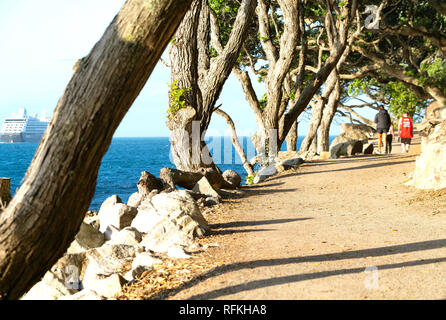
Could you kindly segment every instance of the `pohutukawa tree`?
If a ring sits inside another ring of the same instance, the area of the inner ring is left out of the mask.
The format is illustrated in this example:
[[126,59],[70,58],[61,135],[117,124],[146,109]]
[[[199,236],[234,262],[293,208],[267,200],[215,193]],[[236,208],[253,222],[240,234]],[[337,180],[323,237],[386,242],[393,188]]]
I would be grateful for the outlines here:
[[[169,96],[169,106],[167,126],[171,132],[171,149],[175,166],[181,171],[196,172],[209,167],[219,171],[211,157],[205,143],[202,139],[210,123],[215,106],[224,85],[232,70],[248,32],[257,2],[256,0],[244,0],[239,3],[232,1],[228,4],[220,1],[194,0],[191,7],[171,43],[169,54],[170,60],[172,85]],[[219,21],[217,12],[221,7],[230,8],[236,13],[235,18],[231,22],[229,30],[222,34],[220,27],[224,22]]]
[[93,197],[100,163],[109,146],[116,129],[144,85],[190,5],[191,1],[161,0],[127,0],[99,41],[87,56],[83,58],[58,103],[52,119],[27,172],[25,181],[5,210],[0,213],[0,299],[17,299],[27,292],[62,255],[73,241]]
[[[304,1],[274,1],[268,2],[259,0],[257,12],[259,35],[258,45],[247,49],[245,63],[237,66],[234,71],[239,80],[256,119],[258,131],[255,137],[255,144],[261,165],[266,165],[272,162],[298,116],[306,109],[312,99],[335,67],[344,51],[348,41],[348,31],[356,15],[357,0],[343,2],[331,1],[310,2]],[[320,37],[326,36],[327,27],[332,37],[332,49],[329,55],[321,59],[314,59],[314,49],[318,50]],[[254,91],[250,76],[244,66],[250,66],[254,74],[260,76],[265,85],[265,95],[260,100]],[[310,61],[319,61],[313,76],[307,77],[305,71]],[[308,39],[312,34],[314,39]]]

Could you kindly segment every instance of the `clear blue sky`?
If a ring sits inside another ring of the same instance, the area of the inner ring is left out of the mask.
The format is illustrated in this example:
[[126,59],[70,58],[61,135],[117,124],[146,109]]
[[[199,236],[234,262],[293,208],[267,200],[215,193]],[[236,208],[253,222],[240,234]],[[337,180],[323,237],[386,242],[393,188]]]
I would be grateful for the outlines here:
[[[21,107],[26,107],[29,113],[39,113],[45,109],[51,115],[73,73],[72,67],[78,59],[86,56],[99,39],[124,2],[123,0],[0,0],[0,37],[1,41],[0,60],[0,121],[15,112]],[[115,137],[133,137],[168,136],[169,132],[165,125],[165,114],[167,107],[167,84],[170,80],[170,70],[159,62],[141,93],[115,133]],[[231,115],[236,125],[239,135],[249,135],[256,131],[255,121],[238,81],[231,75],[225,86],[218,102],[223,104],[222,109]],[[228,135],[227,124],[215,114],[208,131],[208,135]],[[305,135],[307,128],[307,123],[301,123],[298,135]],[[330,134],[338,134],[338,126],[334,126]],[[263,90],[261,84],[256,84],[259,93]]]

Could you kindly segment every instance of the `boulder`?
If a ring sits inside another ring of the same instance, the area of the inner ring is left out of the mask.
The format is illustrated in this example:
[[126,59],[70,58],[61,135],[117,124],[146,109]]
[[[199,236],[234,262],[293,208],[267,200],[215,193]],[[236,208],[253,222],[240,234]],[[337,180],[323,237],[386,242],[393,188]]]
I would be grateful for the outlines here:
[[238,188],[241,184],[241,178],[239,174],[233,170],[225,170],[222,175],[224,180],[231,186],[234,188]]
[[276,164],[272,164],[268,166],[259,170],[253,181],[256,184],[262,182],[268,178],[278,173],[278,171],[276,167]]
[[123,286],[128,282],[120,275],[115,273],[107,276],[103,275],[98,275],[86,278],[83,282],[83,287],[87,290],[93,291],[97,293],[97,295],[107,298],[117,298],[121,294]]
[[207,196],[212,197],[220,198],[220,196],[218,193],[212,186],[209,182],[206,177],[202,177],[195,185],[193,189],[191,190],[194,192],[203,194]]
[[340,143],[336,145],[333,145],[330,149],[330,158],[333,159],[339,158],[341,156],[350,156],[354,155],[358,153],[362,153],[363,147],[363,143],[360,141],[356,141],[352,140],[346,142]]
[[56,300],[64,296],[69,295],[72,293],[65,283],[61,281],[50,272],[47,272],[40,282],[36,283],[20,300]]
[[446,188],[446,120],[434,121],[430,120],[429,124],[423,124],[423,130],[419,132],[422,137],[421,146],[421,153],[417,158],[415,164],[415,169],[408,184],[420,189],[431,189],[436,190]]
[[122,203],[106,204],[104,203],[101,207],[99,212],[100,230],[101,232],[105,232],[108,226],[111,225],[119,229],[122,229],[126,227],[131,225],[132,220],[133,220],[137,213],[137,209]]
[[82,222],[79,230],[75,237],[75,239],[70,246],[67,251],[68,253],[72,253],[81,252],[93,248],[100,247],[105,241],[104,235],[98,230],[93,226],[84,222]]
[[132,223],[132,227],[145,234],[139,245],[147,250],[151,250],[157,252],[167,252],[169,248],[174,245],[186,245],[191,243],[194,237],[203,236],[203,227],[207,226],[207,222],[202,215],[193,197],[185,190],[176,190],[169,193],[162,193],[154,196],[150,201],[146,200],[142,203],[138,209],[138,213]]
[[127,202],[127,205],[132,207],[136,207],[136,208],[140,205],[143,200],[144,197],[138,192],[134,192],[129,198]]
[[374,148],[374,147],[373,143],[368,143],[364,145],[363,150],[363,154],[373,154]]
[[142,235],[136,228],[132,227],[127,227],[122,230],[121,230],[116,234],[113,235],[108,243],[111,244],[120,244],[132,246],[138,246],[139,242],[141,242],[142,238]]
[[151,231],[163,218],[163,217],[159,215],[155,209],[152,210],[138,209],[138,212],[136,216],[132,222],[131,227],[136,228],[139,232],[143,233],[147,233]]
[[137,254],[132,263],[132,269],[136,269],[138,267],[142,267],[149,268],[156,264],[158,264],[162,263],[162,260],[152,256],[150,253],[146,252],[142,252],[142,253]]
[[164,185],[161,179],[157,178],[153,175],[147,171],[143,171],[139,180],[137,184],[137,186],[139,193],[142,197],[144,197],[148,195],[154,190],[156,190],[160,191],[164,189]]
[[189,193],[184,190],[176,190],[169,193],[162,193],[154,196],[151,201],[155,209],[159,212],[169,212],[171,217],[173,212],[181,212],[189,216],[193,219],[198,222],[199,225],[203,225],[207,226],[209,224],[207,222],[201,214],[195,201]]

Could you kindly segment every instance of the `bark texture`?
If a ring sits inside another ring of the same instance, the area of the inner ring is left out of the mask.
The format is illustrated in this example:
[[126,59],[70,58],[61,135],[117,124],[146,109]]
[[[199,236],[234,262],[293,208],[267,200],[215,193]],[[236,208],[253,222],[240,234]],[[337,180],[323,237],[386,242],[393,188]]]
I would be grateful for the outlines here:
[[[190,110],[178,110],[179,115],[174,114],[172,118],[180,118],[185,121],[168,120],[167,125],[171,132],[172,152],[174,156],[174,162],[177,168],[184,171],[197,172],[204,168],[213,168],[218,171],[209,153],[205,143],[201,139],[207,129],[217,100],[237,58],[245,38],[257,1],[253,0],[242,0],[230,36],[224,47],[221,42],[216,18],[208,4],[208,0],[193,0],[192,6],[186,17],[181,24],[177,32],[169,53],[171,64],[171,80],[177,82],[179,87],[187,90],[183,98]],[[211,44],[219,56],[211,58],[209,48]],[[198,148],[204,153],[201,157],[197,155]],[[193,127],[193,121],[197,122],[198,126]],[[197,137],[201,138],[197,143]]]
[[0,210],[2,207],[6,207],[9,202],[11,199],[10,182],[10,178],[0,178]]
[[68,248],[79,228],[93,196],[100,163],[110,144],[114,132],[144,85],[192,1],[160,0],[128,0],[89,54],[80,63],[59,101],[47,131],[44,135],[26,175],[24,183],[0,217],[0,299],[18,299],[35,284]]

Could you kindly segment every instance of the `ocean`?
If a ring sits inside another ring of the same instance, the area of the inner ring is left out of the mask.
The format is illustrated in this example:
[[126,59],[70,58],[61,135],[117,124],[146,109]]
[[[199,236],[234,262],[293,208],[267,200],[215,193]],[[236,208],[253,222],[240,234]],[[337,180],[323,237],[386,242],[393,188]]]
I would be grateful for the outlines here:
[[[110,196],[117,194],[125,203],[133,192],[137,192],[137,184],[142,171],[147,171],[158,177],[160,170],[164,167],[176,168],[170,159],[170,143],[168,137],[152,137],[148,138],[114,138],[102,162],[99,172],[95,194],[90,206],[90,210],[98,210],[103,201]],[[11,178],[11,190],[12,196],[20,186],[39,143],[0,143],[0,177],[6,177]],[[206,138],[207,143],[216,163],[222,171],[229,169],[236,171],[242,178],[243,185],[247,175],[242,165],[239,157],[232,145],[230,137]],[[238,137],[249,159],[256,154],[251,141],[248,137]],[[299,136],[297,146],[299,148],[304,136]],[[281,149],[286,151],[286,142]],[[329,137],[331,141],[335,137]]]

